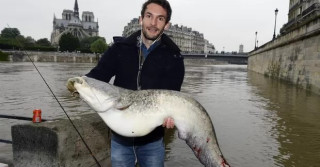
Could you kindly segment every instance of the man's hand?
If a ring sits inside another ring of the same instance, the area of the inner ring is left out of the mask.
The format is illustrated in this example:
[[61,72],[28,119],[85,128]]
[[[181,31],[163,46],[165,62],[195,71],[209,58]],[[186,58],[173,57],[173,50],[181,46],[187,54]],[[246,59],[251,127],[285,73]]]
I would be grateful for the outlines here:
[[168,128],[168,129],[173,128],[174,128],[174,119],[170,117],[169,117],[165,119],[162,126]]

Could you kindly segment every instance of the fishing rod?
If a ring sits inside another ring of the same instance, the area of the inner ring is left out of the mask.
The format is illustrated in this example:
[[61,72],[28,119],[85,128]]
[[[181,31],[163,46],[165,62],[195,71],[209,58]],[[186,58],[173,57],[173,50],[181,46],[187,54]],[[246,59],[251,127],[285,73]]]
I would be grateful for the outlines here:
[[[33,119],[34,118],[20,116],[6,115],[0,114],[0,118],[12,119],[23,120],[28,121],[32,121]],[[49,121],[47,119],[41,119],[41,122]]]
[[0,143],[11,144],[12,144],[12,141],[3,139],[0,139]]
[[[18,45],[20,45],[22,52],[24,52],[26,56],[27,56],[29,60],[35,68],[38,73],[51,93],[53,96],[55,100],[56,100],[60,107],[63,111],[72,125],[79,136],[87,149],[94,160],[99,167],[101,167],[101,165],[97,159],[88,145],[85,141],[83,137],[73,122],[70,117],[65,110],[56,96],[47,82],[37,67],[34,62],[29,55],[26,50],[23,49],[21,44],[20,41],[19,42],[15,36],[15,40],[17,41]],[[9,30],[13,31],[12,30],[9,25],[7,25],[9,29]]]

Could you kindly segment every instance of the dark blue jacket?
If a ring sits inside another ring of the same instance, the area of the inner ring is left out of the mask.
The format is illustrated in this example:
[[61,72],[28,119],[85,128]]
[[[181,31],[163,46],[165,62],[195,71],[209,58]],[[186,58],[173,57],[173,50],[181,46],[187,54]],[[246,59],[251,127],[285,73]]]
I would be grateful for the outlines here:
[[[167,35],[163,34],[159,45],[149,53],[143,64],[141,74],[141,89],[162,89],[175,90],[180,91],[184,76],[184,65],[183,58],[180,53],[180,49],[178,47]],[[113,44],[103,55],[97,66],[92,69],[87,75],[88,76],[102,81],[109,82],[112,77],[115,76],[114,85],[128,89],[135,90],[137,89],[137,76],[139,68],[139,48],[138,41],[141,31],[138,31],[127,38]],[[150,134],[144,137],[142,137],[143,139],[152,138],[156,139],[164,135],[163,128],[158,128]]]

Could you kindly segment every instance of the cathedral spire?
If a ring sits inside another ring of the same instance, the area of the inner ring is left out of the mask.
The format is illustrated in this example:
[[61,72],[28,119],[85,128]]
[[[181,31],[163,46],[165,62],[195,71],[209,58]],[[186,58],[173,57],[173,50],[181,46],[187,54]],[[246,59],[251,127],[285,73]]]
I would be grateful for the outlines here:
[[77,0],[75,0],[74,11],[74,15],[79,18],[79,11],[78,4]]

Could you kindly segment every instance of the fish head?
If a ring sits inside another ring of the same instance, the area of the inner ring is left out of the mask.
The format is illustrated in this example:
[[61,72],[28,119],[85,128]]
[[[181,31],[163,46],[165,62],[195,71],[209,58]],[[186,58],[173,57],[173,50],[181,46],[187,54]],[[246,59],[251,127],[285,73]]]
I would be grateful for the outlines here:
[[116,102],[119,98],[118,94],[116,89],[112,88],[114,87],[108,83],[84,76],[82,77],[76,77],[68,79],[67,83],[67,87],[70,92],[75,96],[80,96],[80,98],[86,102],[91,108],[98,112],[104,112],[112,108]]

